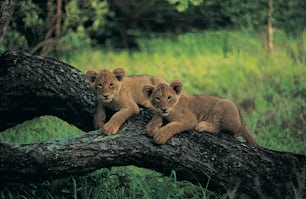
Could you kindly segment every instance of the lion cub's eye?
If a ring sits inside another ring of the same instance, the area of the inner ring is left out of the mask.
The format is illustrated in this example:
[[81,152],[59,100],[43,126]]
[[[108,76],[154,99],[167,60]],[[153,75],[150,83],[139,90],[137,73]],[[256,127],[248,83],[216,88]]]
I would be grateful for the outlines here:
[[172,99],[171,95],[170,97],[169,95],[167,99],[169,100],[167,101],[169,101],[173,100]]
[[98,88],[102,88],[104,86],[102,84],[98,84],[97,86]]
[[160,101],[160,98],[159,97],[155,97],[155,101],[158,102]]
[[110,89],[114,88],[114,84],[112,83],[110,83],[109,88],[112,88]]

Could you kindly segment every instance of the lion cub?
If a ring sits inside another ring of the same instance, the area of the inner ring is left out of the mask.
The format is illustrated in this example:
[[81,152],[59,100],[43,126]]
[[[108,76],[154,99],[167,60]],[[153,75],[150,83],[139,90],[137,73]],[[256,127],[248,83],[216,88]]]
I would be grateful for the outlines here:
[[[170,85],[163,83],[156,86],[152,85],[144,85],[143,90],[144,94],[149,98],[154,108],[154,115],[151,121],[147,124],[146,129],[148,135],[153,136],[154,141],[158,144],[163,144],[174,135],[181,132],[189,130],[195,130],[201,132],[205,131],[207,132],[214,133],[225,132],[234,134],[236,136],[241,135],[249,142],[255,145],[259,145],[252,137],[248,131],[237,107],[232,101],[214,96],[197,95],[193,95],[182,93],[182,83],[178,80],[172,82]],[[163,117],[168,123],[163,126]]]
[[[156,85],[165,82],[161,77],[145,76],[147,75],[125,77],[125,71],[121,68],[117,68],[112,71],[104,69],[99,71],[89,70],[86,73],[86,77],[90,85],[94,90],[97,95],[98,100],[98,104],[96,112],[94,119],[94,127],[98,129],[98,128],[102,128],[106,135],[116,134],[122,124],[131,116],[139,113],[139,109],[138,104],[148,108],[152,108],[152,106],[148,99],[144,94],[142,90],[144,84],[149,84]],[[106,117],[105,108],[115,111],[115,114],[110,118],[108,122],[104,124]]]

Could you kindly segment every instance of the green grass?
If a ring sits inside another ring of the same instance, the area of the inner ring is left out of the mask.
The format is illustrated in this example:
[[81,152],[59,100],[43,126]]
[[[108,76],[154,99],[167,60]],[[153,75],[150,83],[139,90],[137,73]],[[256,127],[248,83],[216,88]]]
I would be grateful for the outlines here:
[[182,198],[206,199],[213,196],[218,198],[227,196],[214,193],[207,190],[206,187],[197,186],[186,181],[181,182],[177,182],[174,170],[169,177],[165,177],[155,172],[145,169],[139,168],[132,166],[126,167],[115,167],[111,169],[101,169],[85,176],[79,177],[72,177],[50,181],[46,181],[42,183],[32,184],[25,184],[17,186],[12,192],[12,187],[1,187],[0,198],[56,198],[60,196],[62,198],[124,198],[136,199],[140,198],[153,199]]
[[41,116],[25,122],[14,127],[6,130],[0,133],[0,140],[9,143],[29,143],[36,142],[45,141],[51,138],[60,137],[64,137],[81,133],[83,132],[81,130],[56,117],[52,116]]
[[85,176],[78,177],[72,176],[68,178],[59,179],[51,181],[46,181],[42,183],[32,184],[26,184],[15,186],[15,188],[12,192],[12,187],[4,187],[0,193],[0,198],[90,198],[95,199],[108,198],[113,199],[120,198],[139,199],[137,198],[152,199],[185,198],[202,199],[215,197],[220,198],[225,198],[227,194],[222,195],[208,191],[205,187],[198,186],[186,181],[180,182],[176,181],[176,175],[174,171],[172,173],[169,177],[165,177],[157,173],[147,169],[138,168],[133,166],[129,166],[127,167],[114,167],[110,169],[101,169]]
[[[127,75],[142,74],[161,75],[169,81],[179,79],[183,81],[185,93],[212,94],[231,99],[240,107],[248,127],[260,145],[271,149],[306,154],[306,57],[301,55],[296,47],[297,40],[288,37],[279,31],[275,33],[275,49],[272,55],[268,55],[260,38],[257,34],[249,32],[224,30],[198,33],[190,33],[173,37],[159,37],[139,40],[141,50],[136,52],[118,51],[108,51],[101,49],[80,49],[60,59],[84,71],[92,69],[124,67]],[[159,173],[134,167],[116,168],[109,170],[101,170],[83,177],[69,178],[50,182],[46,189],[45,184],[28,185],[34,187],[2,190],[0,198],[5,194],[6,198],[14,198],[18,196],[27,198],[42,197],[38,191],[45,190],[41,194],[46,194],[50,198],[62,196],[89,198],[148,198],[212,198],[205,188],[188,183],[176,181],[175,173],[168,178],[161,177]],[[8,142],[28,142],[44,140],[49,138],[65,136],[81,132],[79,130],[53,117],[41,117],[22,125],[8,130],[0,134],[0,140]],[[304,33],[304,41],[306,41],[306,33]],[[306,50],[306,43],[302,44]],[[229,196],[219,195],[224,198]]]

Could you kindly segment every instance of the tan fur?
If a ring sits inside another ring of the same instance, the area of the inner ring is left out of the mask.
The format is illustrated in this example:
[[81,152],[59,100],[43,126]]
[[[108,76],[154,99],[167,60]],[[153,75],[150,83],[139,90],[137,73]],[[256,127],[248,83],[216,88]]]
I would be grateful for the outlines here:
[[[112,71],[104,69],[99,71],[89,70],[86,72],[86,76],[89,83],[96,93],[97,94],[98,102],[97,110],[94,119],[94,124],[95,128],[102,128],[105,134],[109,135],[117,133],[121,125],[131,116],[139,113],[139,109],[138,104],[145,107],[152,108],[152,106],[148,99],[142,91],[143,84],[151,84],[155,85],[159,83],[166,82],[161,77],[145,76],[147,75],[137,76],[125,77],[125,72],[123,68],[118,68]],[[106,124],[105,122],[106,116],[105,112],[105,108],[108,108],[116,112],[110,119]]]
[[[153,136],[154,141],[159,144],[163,144],[174,135],[181,132],[189,130],[196,130],[200,132],[206,131],[204,132],[217,133],[224,132],[233,134],[237,136],[241,135],[249,142],[255,145],[259,145],[252,137],[248,131],[237,107],[232,101],[214,96],[198,95],[193,95],[182,93],[182,83],[179,81],[174,81],[169,85],[163,83],[156,86],[150,85],[145,85],[143,91],[150,100],[154,107],[155,113],[151,121],[147,125],[146,130],[149,136]],[[162,126],[163,122],[164,117],[168,122],[166,125]]]

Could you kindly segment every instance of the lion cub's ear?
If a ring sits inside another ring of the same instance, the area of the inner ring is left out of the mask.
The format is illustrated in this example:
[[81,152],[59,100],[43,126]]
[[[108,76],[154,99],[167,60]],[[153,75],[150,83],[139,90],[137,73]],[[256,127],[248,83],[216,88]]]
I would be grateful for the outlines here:
[[154,88],[154,86],[152,85],[144,85],[143,87],[143,91],[144,95],[148,98],[150,98],[153,92]]
[[94,85],[95,80],[97,75],[97,72],[93,70],[88,70],[86,73],[86,78],[91,87],[95,86]]
[[183,86],[181,81],[180,80],[176,80],[174,81],[170,84],[170,85],[177,95],[179,95],[180,94],[182,90],[182,86]]
[[122,81],[123,77],[125,76],[125,72],[123,68],[117,68],[113,70],[113,74],[114,74],[118,81]]

